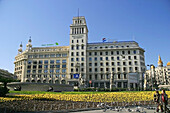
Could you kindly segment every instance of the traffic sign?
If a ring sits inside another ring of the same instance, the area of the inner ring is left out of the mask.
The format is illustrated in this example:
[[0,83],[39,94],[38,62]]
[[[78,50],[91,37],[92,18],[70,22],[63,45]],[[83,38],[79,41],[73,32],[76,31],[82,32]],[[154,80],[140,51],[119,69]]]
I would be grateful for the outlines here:
[[74,74],[74,78],[77,79],[79,78],[79,74]]

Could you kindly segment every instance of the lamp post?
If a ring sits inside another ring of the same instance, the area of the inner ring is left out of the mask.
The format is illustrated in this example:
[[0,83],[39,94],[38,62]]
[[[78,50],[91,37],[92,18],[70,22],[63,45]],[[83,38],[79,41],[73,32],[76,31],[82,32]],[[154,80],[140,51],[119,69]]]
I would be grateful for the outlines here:
[[54,84],[54,77],[53,77],[54,65],[52,65],[51,69],[52,67],[52,84]]
[[151,70],[151,66],[155,66],[152,64],[148,65],[146,65],[150,67],[150,73],[151,79],[152,91],[153,89],[153,79]]
[[110,90],[111,92],[114,80],[114,76],[112,72],[111,71],[110,82]]

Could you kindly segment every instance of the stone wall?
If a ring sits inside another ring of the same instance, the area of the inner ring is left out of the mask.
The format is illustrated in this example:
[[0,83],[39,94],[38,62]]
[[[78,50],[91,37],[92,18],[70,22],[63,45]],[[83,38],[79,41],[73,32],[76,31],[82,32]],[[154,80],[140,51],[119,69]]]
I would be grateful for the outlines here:
[[10,90],[10,91],[14,90],[14,86],[15,87],[21,86],[21,91],[47,91],[51,85],[52,88],[53,86],[53,91],[73,91],[73,86],[69,85],[60,84],[56,84],[42,83],[27,83],[19,82],[16,82],[12,83],[8,83],[8,85],[7,85]]

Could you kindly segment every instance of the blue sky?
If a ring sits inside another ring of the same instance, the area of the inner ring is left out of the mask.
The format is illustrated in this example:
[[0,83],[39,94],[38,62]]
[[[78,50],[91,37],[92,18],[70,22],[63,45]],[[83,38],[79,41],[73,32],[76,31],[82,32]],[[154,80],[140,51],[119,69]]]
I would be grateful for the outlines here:
[[157,66],[158,56],[160,54],[165,66],[170,59],[170,0],[0,0],[0,37],[1,41],[0,52],[1,52],[0,59],[0,68],[8,70],[11,72],[14,72],[14,65],[13,63],[17,54],[17,49],[22,41],[24,50],[30,36],[32,37],[32,41],[33,47],[41,46],[41,44],[58,42],[60,46],[69,45],[69,26],[72,22],[73,16],[78,16],[78,9],[79,7],[80,16],[85,16],[87,24],[89,31],[89,42],[101,42],[103,37],[109,39],[121,41],[125,41],[134,40],[138,42],[141,47],[145,49],[145,56],[146,64],[153,64]]

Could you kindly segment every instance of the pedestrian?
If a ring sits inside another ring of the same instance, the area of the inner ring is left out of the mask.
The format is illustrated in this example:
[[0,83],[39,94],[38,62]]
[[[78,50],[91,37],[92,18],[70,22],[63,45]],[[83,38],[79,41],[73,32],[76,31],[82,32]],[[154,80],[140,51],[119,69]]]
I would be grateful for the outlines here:
[[166,94],[164,89],[163,88],[162,93],[160,96],[160,102],[163,110],[160,111],[165,113],[170,110],[167,109],[168,101],[168,95]]
[[160,106],[160,102],[159,104],[160,99],[160,95],[158,90],[157,89],[154,95],[154,102],[156,102],[157,106],[156,112],[159,112],[160,109],[161,111]]

